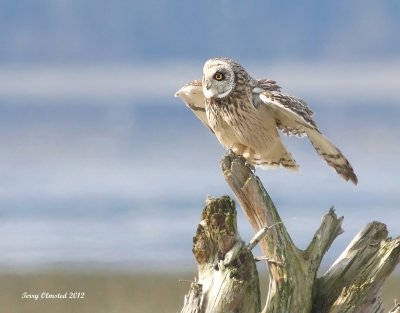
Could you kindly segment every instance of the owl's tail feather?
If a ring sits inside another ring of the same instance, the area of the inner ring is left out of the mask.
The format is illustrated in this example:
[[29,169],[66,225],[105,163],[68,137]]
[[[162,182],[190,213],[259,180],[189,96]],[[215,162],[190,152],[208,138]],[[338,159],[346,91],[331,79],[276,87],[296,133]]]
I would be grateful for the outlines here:
[[312,144],[319,155],[342,177],[347,181],[351,180],[350,181],[357,185],[358,179],[350,163],[342,153],[335,145],[331,143],[327,137],[326,137],[316,129],[306,129],[306,132]]

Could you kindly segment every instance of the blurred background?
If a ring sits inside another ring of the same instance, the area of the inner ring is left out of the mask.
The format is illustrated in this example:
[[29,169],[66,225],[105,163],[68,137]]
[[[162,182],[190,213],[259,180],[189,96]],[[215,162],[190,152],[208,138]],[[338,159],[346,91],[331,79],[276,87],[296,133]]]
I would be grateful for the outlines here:
[[[278,208],[296,244],[305,249],[322,217],[333,204],[338,215],[344,215],[344,234],[338,238],[324,260],[324,269],[330,265],[360,229],[373,219],[386,223],[392,236],[400,235],[399,202],[400,100],[400,2],[364,0],[326,2],[314,1],[247,1],[209,0],[194,2],[169,1],[41,0],[0,0],[0,263],[2,282],[0,301],[17,312],[71,311],[72,307],[79,312],[175,312],[180,310],[188,284],[178,282],[178,278],[193,279],[196,268],[191,252],[192,240],[206,196],[232,195],[219,170],[219,161],[225,150],[174,93],[187,82],[201,77],[203,63],[211,57],[224,56],[236,59],[256,78],[273,78],[288,93],[305,99],[316,113],[316,121],[320,128],[348,157],[360,179],[357,187],[343,181],[317,155],[307,139],[284,138],[302,171],[295,174],[283,169],[257,172]],[[23,291],[30,293],[77,291],[86,292],[86,299],[73,302],[20,300]],[[252,237],[252,229],[239,211],[239,229],[246,242]],[[149,304],[146,294],[158,293],[157,300]]]

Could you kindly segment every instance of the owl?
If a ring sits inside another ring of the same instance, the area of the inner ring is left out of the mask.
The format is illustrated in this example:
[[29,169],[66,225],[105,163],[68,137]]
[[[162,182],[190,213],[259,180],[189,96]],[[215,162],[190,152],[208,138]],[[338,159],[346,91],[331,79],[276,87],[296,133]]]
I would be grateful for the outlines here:
[[251,77],[241,65],[233,60],[226,58],[214,58],[207,61],[204,66],[202,80],[193,80],[179,90],[175,96],[181,98],[206,127],[210,129],[225,148],[230,149],[236,154],[241,155],[252,165],[267,168],[283,167],[293,170],[297,170],[298,166],[296,162],[283,144],[278,129],[284,134],[302,137],[307,136],[318,154],[342,177],[346,180],[357,184],[358,180],[351,165],[339,149],[326,137],[321,133],[313,119],[313,112],[304,101],[296,97],[283,93],[275,81],[267,79],[257,80]]

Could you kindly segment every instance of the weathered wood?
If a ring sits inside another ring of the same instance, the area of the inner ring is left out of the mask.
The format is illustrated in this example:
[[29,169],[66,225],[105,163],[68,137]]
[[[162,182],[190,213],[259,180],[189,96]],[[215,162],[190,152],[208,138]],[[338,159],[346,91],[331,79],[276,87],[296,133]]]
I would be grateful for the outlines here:
[[226,180],[238,199],[244,212],[255,232],[267,226],[276,225],[260,243],[263,253],[268,257],[269,283],[269,291],[266,305],[263,312],[303,312],[307,313],[311,312],[313,295],[313,289],[316,276],[322,257],[333,241],[342,231],[341,226],[342,218],[338,218],[332,209],[324,218],[321,226],[315,235],[310,245],[306,251],[302,251],[295,247],[271,199],[259,179],[247,165],[244,159],[229,152],[223,159],[221,165],[224,176]]
[[[320,226],[306,250],[300,250],[293,243],[271,199],[259,179],[244,159],[229,152],[223,159],[221,163],[223,175],[239,201],[244,212],[257,236],[245,247],[237,232],[233,201],[226,197],[209,199],[203,212],[202,219],[196,234],[193,251],[198,264],[199,280],[193,283],[190,291],[185,300],[185,305],[181,312],[241,312],[260,312],[259,291],[256,268],[250,251],[258,242],[265,256],[269,275],[269,289],[266,304],[262,312],[269,313],[294,312],[299,313],[340,313],[344,312],[361,313],[383,313],[383,308],[380,294],[383,283],[400,261],[400,237],[394,239],[388,238],[388,232],[384,224],[377,222],[370,223],[356,236],[346,249],[325,274],[318,278],[317,273],[323,257],[337,236],[344,232],[341,228],[343,217],[338,218],[332,208],[323,218]],[[399,313],[400,308],[397,304],[390,313]]]
[[235,203],[228,197],[208,198],[193,242],[193,250],[198,266],[198,281],[192,283],[190,291],[185,297],[185,302],[181,313],[235,313],[239,312],[260,313],[260,295],[258,275],[253,256],[251,252],[241,239],[237,229]]
[[388,236],[388,232],[385,224],[377,222],[371,222],[357,235],[342,254],[325,274],[319,279],[318,284],[317,305],[321,308],[327,308],[326,311],[331,313],[346,312],[368,313],[383,312],[383,306],[380,297],[380,290],[385,280],[394,269],[399,262],[400,248],[400,237],[392,241]]

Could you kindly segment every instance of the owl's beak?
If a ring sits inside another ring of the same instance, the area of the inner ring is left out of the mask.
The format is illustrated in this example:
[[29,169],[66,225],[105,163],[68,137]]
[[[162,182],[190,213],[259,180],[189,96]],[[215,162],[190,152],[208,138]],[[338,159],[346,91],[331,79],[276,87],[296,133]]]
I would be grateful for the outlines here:
[[215,90],[213,90],[211,82],[208,80],[204,80],[203,83],[203,92],[205,97],[208,98],[213,98],[215,95]]

